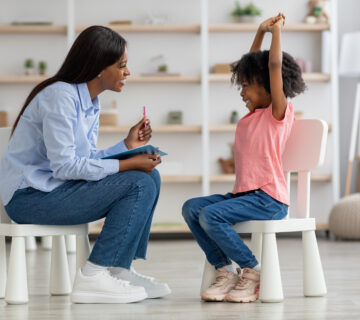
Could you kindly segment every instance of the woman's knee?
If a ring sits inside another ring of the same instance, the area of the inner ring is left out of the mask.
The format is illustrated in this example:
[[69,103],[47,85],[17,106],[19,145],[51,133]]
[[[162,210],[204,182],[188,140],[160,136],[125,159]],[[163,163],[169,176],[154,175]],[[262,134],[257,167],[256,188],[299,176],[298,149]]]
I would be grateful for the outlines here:
[[161,177],[159,171],[156,169],[153,170],[153,171],[149,173],[150,176],[153,180],[158,191],[158,192],[160,191],[161,181]]
[[195,203],[194,199],[189,199],[183,204],[182,209],[182,215],[185,221],[190,221],[197,220],[198,218],[195,208]]

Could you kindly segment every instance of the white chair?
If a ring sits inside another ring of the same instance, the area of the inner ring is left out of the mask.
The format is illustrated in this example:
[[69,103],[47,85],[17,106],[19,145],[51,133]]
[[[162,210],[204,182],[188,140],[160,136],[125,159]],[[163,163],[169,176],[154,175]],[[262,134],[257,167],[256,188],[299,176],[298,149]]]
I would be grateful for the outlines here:
[[[76,252],[77,250],[76,262],[77,268],[83,265],[89,256],[90,250],[88,235],[88,224],[65,226],[57,226],[22,224],[17,224],[12,222],[6,213],[3,205],[0,201],[0,298],[4,298],[8,304],[23,304],[28,302],[28,293],[25,248],[25,240],[27,237],[42,236],[53,236],[53,240],[51,260],[50,283],[50,294],[55,295],[65,295],[71,293],[72,288],[69,271],[65,245],[64,235],[76,235]],[[2,155],[6,149],[9,141],[11,128],[0,128],[0,155]],[[11,248],[7,274],[5,236],[12,237]]]
[[[279,302],[284,300],[275,233],[281,232],[302,232],[303,254],[303,296],[324,296],[327,291],[315,233],[316,227],[315,218],[310,218],[310,171],[322,164],[324,160],[328,128],[326,123],[321,120],[297,120],[294,125],[282,158],[285,176],[290,187],[290,172],[298,172],[297,200],[296,217],[290,217],[289,211],[286,218],[282,220],[255,220],[238,223],[232,227],[239,233],[252,233],[251,246],[254,254],[261,263],[260,298],[261,302]],[[216,274],[214,267],[205,260],[201,289],[201,293],[213,282]]]

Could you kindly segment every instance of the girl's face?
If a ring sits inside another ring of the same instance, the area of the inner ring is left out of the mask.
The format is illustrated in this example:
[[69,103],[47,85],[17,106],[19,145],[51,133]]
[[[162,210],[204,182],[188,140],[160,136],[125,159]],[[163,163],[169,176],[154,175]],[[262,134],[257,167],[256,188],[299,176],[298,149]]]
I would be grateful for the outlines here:
[[118,92],[122,91],[123,86],[126,84],[126,78],[131,74],[127,66],[128,55],[126,47],[123,56],[117,61],[113,64],[104,69],[101,73],[101,85],[103,90],[110,90]]
[[271,95],[267,92],[263,86],[259,85],[257,81],[254,78],[254,81],[250,84],[247,80],[243,80],[241,83],[241,90],[240,95],[245,103],[250,112],[253,112],[256,108],[260,108],[267,107],[271,104]]

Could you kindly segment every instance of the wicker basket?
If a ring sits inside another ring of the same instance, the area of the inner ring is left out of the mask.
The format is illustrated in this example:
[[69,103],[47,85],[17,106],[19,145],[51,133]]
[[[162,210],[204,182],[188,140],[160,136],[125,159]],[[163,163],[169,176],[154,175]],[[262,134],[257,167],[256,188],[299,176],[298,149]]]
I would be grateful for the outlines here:
[[343,198],[332,208],[329,219],[329,230],[337,237],[343,239],[360,239],[360,193],[357,193]]

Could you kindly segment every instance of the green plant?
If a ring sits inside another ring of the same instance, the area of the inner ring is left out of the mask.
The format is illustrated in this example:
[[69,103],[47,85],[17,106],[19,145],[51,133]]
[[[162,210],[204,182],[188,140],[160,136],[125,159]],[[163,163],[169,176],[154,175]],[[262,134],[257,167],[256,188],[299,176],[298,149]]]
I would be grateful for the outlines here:
[[161,72],[166,72],[167,70],[167,65],[165,64],[161,65],[158,66],[158,71]]
[[41,71],[45,71],[47,67],[47,63],[44,61],[39,61],[38,65],[38,69]]
[[261,14],[261,10],[252,3],[250,3],[247,5],[243,7],[240,6],[239,2],[235,2],[235,8],[232,12],[231,15],[235,17],[247,15],[250,16],[260,16]]
[[30,58],[29,58],[27,59],[26,59],[24,64],[25,68],[34,68],[34,60]]

